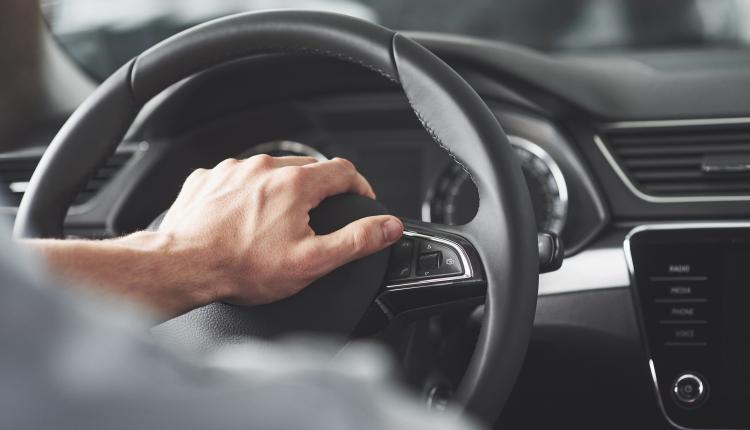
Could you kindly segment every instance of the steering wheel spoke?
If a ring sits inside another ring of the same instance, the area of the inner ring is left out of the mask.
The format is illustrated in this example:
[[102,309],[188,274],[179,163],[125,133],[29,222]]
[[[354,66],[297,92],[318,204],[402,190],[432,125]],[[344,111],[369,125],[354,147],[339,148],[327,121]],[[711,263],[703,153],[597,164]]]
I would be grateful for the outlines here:
[[486,294],[486,281],[482,264],[474,247],[460,232],[460,227],[455,227],[412,221],[404,221],[404,235],[400,241],[393,245],[383,289],[376,299],[376,303],[389,318],[412,316],[416,317],[449,311],[461,307],[472,306],[482,302]]

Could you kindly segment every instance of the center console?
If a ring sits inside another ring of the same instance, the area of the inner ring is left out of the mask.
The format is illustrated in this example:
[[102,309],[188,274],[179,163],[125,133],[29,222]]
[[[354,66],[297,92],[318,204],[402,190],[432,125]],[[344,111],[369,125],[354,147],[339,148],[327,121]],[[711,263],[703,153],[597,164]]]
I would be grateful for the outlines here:
[[677,427],[703,429],[729,429],[750,428],[750,224],[680,224],[639,227],[629,234],[625,242],[625,250],[632,277],[633,293],[650,368],[660,405],[668,420]]

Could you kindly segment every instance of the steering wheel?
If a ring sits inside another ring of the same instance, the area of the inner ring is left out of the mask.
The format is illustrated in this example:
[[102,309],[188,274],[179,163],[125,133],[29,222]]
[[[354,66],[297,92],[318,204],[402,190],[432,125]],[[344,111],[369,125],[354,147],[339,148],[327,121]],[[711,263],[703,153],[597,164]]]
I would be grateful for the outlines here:
[[[423,315],[444,310],[456,304],[484,300],[485,308],[482,326],[473,357],[457,391],[455,405],[490,424],[496,420],[514,384],[528,344],[536,306],[539,260],[533,211],[525,182],[503,128],[484,102],[458,74],[436,56],[404,35],[365,21],[341,15],[303,11],[276,11],[236,15],[211,21],[171,37],[128,62],[98,87],[61,128],[39,163],[18,210],[15,226],[16,237],[62,237],[65,214],[78,192],[93,172],[113,153],[144,104],[177,82],[230,61],[266,54],[298,54],[315,55],[358,64],[399,85],[424,129],[468,171],[481,197],[477,215],[469,224],[451,227],[405,220],[405,237],[389,251],[373,255],[339,269],[292,298],[272,305],[247,308],[215,303],[167,323],[166,329],[220,344],[289,328],[289,321],[297,316],[298,328],[318,327],[325,331],[349,335],[373,307],[390,319],[415,311]],[[358,217],[385,212],[375,201],[344,196],[328,200],[311,212],[311,226],[320,234]]]

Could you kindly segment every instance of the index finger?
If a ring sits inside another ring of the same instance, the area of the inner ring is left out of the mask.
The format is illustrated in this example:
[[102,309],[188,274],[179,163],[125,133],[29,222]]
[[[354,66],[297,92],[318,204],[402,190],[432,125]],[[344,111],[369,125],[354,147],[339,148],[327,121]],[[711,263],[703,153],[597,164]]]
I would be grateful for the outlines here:
[[335,158],[330,160],[322,161],[304,166],[310,176],[309,189],[312,193],[314,199],[313,203],[317,206],[321,201],[328,197],[339,194],[348,192],[357,194],[374,199],[376,196],[370,184],[356,169],[352,163],[347,160],[340,158]]

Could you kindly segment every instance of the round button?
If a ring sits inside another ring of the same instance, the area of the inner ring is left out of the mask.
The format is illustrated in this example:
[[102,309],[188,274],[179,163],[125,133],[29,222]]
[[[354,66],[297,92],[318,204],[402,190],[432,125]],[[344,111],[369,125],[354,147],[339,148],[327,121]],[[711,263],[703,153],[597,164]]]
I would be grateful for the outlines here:
[[696,406],[705,399],[706,393],[706,386],[701,377],[691,373],[686,373],[676,379],[673,385],[673,393],[675,398],[681,405],[691,407]]

